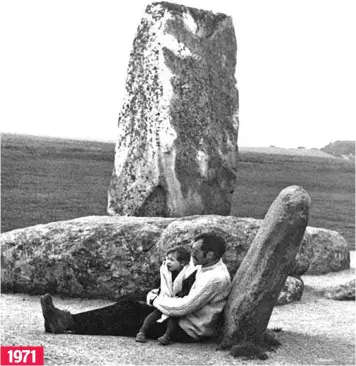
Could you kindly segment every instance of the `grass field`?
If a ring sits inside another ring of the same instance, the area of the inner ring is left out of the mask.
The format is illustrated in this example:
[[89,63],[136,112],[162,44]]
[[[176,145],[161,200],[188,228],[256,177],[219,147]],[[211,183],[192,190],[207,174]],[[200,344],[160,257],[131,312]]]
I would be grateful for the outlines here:
[[[38,224],[92,215],[106,215],[107,191],[114,163],[114,143],[44,138],[23,135],[1,134],[1,228],[2,232]],[[272,202],[284,187],[296,184],[305,188],[312,198],[312,205],[309,225],[339,231],[349,243],[350,249],[354,249],[355,235],[355,162],[330,157],[308,150],[293,155],[292,149],[290,154],[269,153],[269,150],[240,148],[238,174],[232,209],[234,216],[263,218]]]
[[237,180],[232,205],[232,214],[237,216],[244,217],[264,218],[267,211],[273,201],[282,189],[291,185],[298,185],[304,188],[310,195],[312,202],[308,226],[320,227],[340,232],[348,242],[350,249],[354,250],[355,246],[355,165],[354,161],[339,158],[314,156],[315,152],[311,151],[311,156],[305,150],[303,155],[271,154],[260,151],[256,152],[240,149]]

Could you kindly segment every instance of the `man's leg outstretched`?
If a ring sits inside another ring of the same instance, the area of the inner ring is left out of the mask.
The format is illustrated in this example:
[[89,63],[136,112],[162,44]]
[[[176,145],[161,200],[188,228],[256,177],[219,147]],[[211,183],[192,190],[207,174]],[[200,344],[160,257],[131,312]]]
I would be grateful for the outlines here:
[[[146,316],[155,309],[136,300],[125,299],[109,306],[89,311],[76,314],[71,314],[70,312],[56,308],[50,295],[47,294],[41,297],[41,305],[43,314],[45,321],[45,328],[46,332],[57,333],[71,332],[76,334],[99,335],[136,336]],[[165,330],[165,325],[160,323],[156,323],[151,328],[147,335],[150,338],[157,338],[163,334]]]

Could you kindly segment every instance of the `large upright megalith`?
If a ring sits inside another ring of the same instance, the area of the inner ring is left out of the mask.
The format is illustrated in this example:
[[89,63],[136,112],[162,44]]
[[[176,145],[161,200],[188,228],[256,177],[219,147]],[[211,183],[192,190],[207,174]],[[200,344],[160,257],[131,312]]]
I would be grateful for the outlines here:
[[124,101],[119,117],[117,142],[114,169],[108,193],[108,213],[115,215],[154,216],[174,217],[196,214],[213,214],[228,215],[235,181],[238,123],[238,93],[235,85],[236,43],[232,19],[225,15],[164,2],[149,4],[138,29],[130,56]]

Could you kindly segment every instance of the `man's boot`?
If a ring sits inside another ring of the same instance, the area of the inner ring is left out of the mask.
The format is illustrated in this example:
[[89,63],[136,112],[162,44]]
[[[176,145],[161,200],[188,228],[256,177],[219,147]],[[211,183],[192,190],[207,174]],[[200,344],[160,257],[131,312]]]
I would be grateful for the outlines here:
[[49,333],[62,333],[66,331],[71,330],[74,324],[72,316],[69,311],[61,310],[55,307],[52,299],[49,294],[44,294],[46,295],[41,296],[41,305],[43,314],[45,321],[45,331]]

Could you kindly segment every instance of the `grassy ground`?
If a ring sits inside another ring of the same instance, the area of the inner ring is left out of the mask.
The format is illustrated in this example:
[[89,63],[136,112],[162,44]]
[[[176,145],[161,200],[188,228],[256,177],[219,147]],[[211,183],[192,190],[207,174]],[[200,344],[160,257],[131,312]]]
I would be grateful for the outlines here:
[[[106,215],[107,191],[114,163],[115,145],[111,143],[43,138],[6,134],[2,134],[1,149],[2,164],[1,171],[1,228],[3,232],[22,227],[91,215]],[[339,231],[349,243],[350,248],[354,249],[355,235],[355,166],[353,162],[341,159],[332,158],[320,151],[300,149],[254,148],[241,148],[238,166],[238,175],[232,209],[233,214],[242,217],[263,218],[272,202],[284,187],[295,184],[305,187],[312,199],[312,204],[309,225]]]
[[[275,308],[270,319],[269,327],[282,327],[282,332],[277,334],[278,339],[283,345],[274,352],[270,353],[267,361],[235,359],[230,356],[228,352],[216,351],[216,344],[212,343],[183,345],[178,343],[165,347],[161,346],[152,339],[146,344],[137,344],[133,338],[106,336],[58,335],[44,333],[43,320],[38,296],[2,294],[0,301],[1,307],[2,345],[43,345],[45,349],[45,365],[116,365],[120,364],[143,365],[247,365],[265,364],[270,365],[355,365],[355,301],[336,301],[323,298],[318,294],[320,290],[332,285],[355,277],[355,252],[352,252],[351,261],[352,269],[322,276],[302,276],[306,286],[301,301]],[[66,308],[73,313],[89,310],[110,304],[108,301],[97,300],[67,299],[54,297],[55,304],[62,309]]]
[[[270,205],[281,190],[287,186],[296,184],[303,187],[309,194],[312,200],[312,204],[310,212],[309,226],[319,227],[339,231],[345,238],[349,244],[350,249],[354,249],[355,239],[355,166],[353,161],[341,159],[309,155],[303,150],[304,155],[268,154],[262,151],[256,152],[243,149],[239,157],[238,174],[232,206],[232,213],[237,216],[244,217],[264,218]],[[311,154],[315,153],[311,149]]]
[[3,232],[18,228],[56,221],[65,220],[92,215],[106,215],[107,192],[114,163],[114,143],[109,143],[55,139],[6,134],[2,136],[1,151],[2,164],[1,179],[1,228]]

